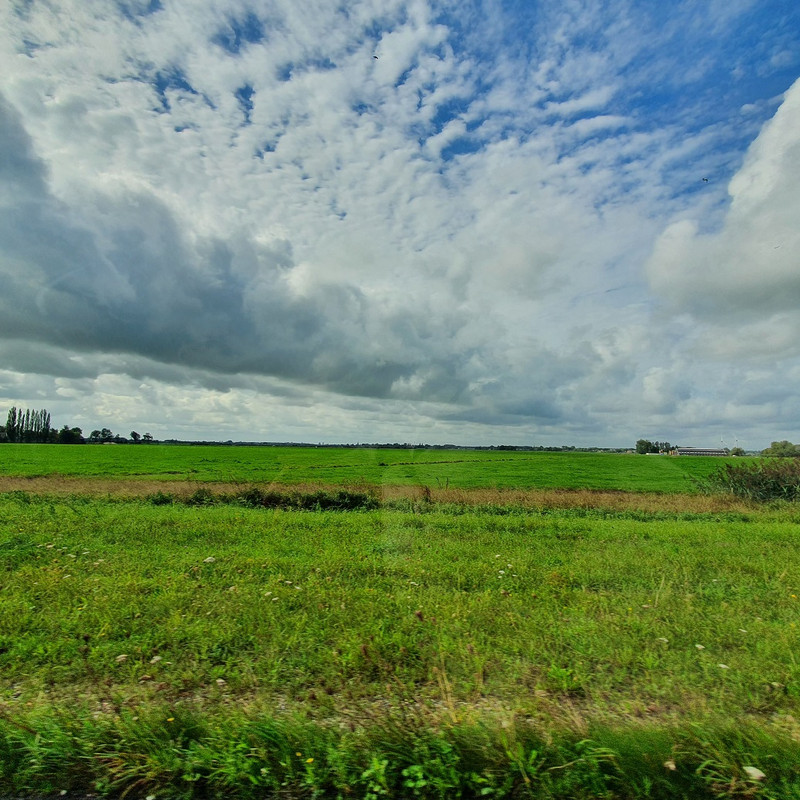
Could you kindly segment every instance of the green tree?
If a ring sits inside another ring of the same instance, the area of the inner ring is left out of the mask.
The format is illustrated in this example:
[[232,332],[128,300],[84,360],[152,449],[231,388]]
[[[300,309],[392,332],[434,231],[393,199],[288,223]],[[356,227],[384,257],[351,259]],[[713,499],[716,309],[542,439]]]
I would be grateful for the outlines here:
[[50,421],[50,414],[45,409],[37,410],[25,409],[25,411],[12,407],[9,411],[5,428],[7,439],[11,442],[48,442],[51,436]]
[[645,454],[651,452],[653,444],[650,440],[643,439],[639,439],[636,443],[636,452],[639,454]]
[[85,442],[82,434],[82,429],[78,427],[69,428],[66,424],[58,433],[56,440],[58,444],[81,444]]
[[781,457],[795,457],[800,456],[800,447],[786,440],[779,441],[773,441],[769,447],[762,451],[762,455],[766,456]]
[[137,432],[135,431],[131,431],[130,433],[130,437],[134,444],[139,443],[141,439],[141,435]]

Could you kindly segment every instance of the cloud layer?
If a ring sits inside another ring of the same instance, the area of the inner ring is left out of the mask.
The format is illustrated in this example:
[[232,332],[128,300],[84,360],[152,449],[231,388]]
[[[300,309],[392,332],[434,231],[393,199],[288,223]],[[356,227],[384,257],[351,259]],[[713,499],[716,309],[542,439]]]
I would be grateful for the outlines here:
[[799,15],[786,2],[677,4],[669,11],[641,11],[628,2],[514,5],[368,0],[346,6],[229,0],[15,2],[0,17],[0,281],[0,402],[46,406],[72,424],[146,427],[158,435],[227,438],[621,444],[639,436],[715,442],[721,436],[790,438],[798,423],[790,390],[797,369],[796,334],[800,109]]

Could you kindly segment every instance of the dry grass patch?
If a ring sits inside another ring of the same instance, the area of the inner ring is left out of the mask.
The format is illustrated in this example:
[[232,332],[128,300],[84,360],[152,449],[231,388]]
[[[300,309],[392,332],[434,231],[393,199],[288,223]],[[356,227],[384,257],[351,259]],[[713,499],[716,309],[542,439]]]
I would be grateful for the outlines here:
[[383,502],[406,501],[421,504],[425,503],[459,505],[474,507],[515,507],[538,511],[549,509],[592,509],[601,511],[688,514],[711,513],[746,513],[754,510],[753,504],[729,495],[696,495],[628,492],[611,490],[567,489],[506,489],[486,488],[464,489],[385,485],[379,487],[359,484],[353,487],[315,483],[302,484],[223,482],[209,482],[144,478],[105,478],[52,475],[31,477],[0,476],[0,493],[20,491],[40,495],[106,497],[117,499],[143,499],[161,492],[169,494],[178,501],[186,500],[199,490],[206,490],[216,495],[235,495],[255,486],[279,492],[307,493],[351,488],[374,491]]

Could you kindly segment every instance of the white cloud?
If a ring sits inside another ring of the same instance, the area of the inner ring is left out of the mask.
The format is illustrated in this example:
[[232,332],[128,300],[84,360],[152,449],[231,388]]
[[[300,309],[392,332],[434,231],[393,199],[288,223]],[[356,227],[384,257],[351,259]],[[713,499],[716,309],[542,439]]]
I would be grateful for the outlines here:
[[[453,17],[449,3],[395,0],[297,5],[286,0],[170,0],[152,14],[148,2],[61,2],[0,9],[0,111],[0,335],[8,400],[52,394],[65,413],[129,416],[141,396],[154,435],[179,424],[208,436],[237,414],[254,430],[267,409],[290,438],[322,438],[327,425],[363,436],[365,419],[376,438],[428,439],[425,428],[452,441],[583,436],[607,444],[628,438],[631,420],[707,425],[714,402],[700,385],[704,370],[742,353],[745,345],[706,347],[682,313],[716,324],[732,313],[790,354],[791,339],[778,333],[793,306],[797,166],[797,86],[791,90],[730,184],[730,209],[720,191],[740,155],[729,118],[754,131],[768,112],[769,96],[737,97],[704,111],[697,84],[723,62],[725,47],[706,43],[691,78],[673,69],[679,49],[699,53],[704,25],[717,25],[721,36],[741,17],[743,4],[696,14],[681,4],[658,40],[659,16],[624,3],[538,4],[509,18],[501,4],[467,5]],[[774,39],[752,67],[778,69],[789,41]],[[656,74],[664,92],[680,89],[662,108],[647,98]],[[714,170],[709,187],[700,186],[699,164]]]
[[800,248],[800,195],[796,189],[800,178],[800,84],[799,80],[787,91],[783,103],[749,149],[742,168],[729,182],[730,205],[720,230],[701,234],[699,220],[683,219],[672,223],[659,238],[647,269],[654,289],[668,301],[702,318],[734,315],[738,318],[759,317],[797,307],[800,297],[800,275],[796,255]]

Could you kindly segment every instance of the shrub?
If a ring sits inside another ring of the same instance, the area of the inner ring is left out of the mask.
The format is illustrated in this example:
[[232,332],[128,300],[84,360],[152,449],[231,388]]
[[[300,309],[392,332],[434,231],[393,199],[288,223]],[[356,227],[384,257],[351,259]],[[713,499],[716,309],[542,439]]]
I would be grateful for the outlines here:
[[190,506],[200,506],[213,505],[216,501],[214,495],[209,489],[203,488],[199,488],[186,499],[186,504]]
[[704,481],[698,482],[698,486],[701,491],[708,494],[728,493],[744,499],[760,502],[775,500],[796,501],[800,496],[800,462],[795,459],[780,460],[738,464],[734,465],[726,464],[710,474]]
[[161,491],[149,495],[148,499],[151,504],[159,506],[162,505],[169,505],[174,503],[174,497],[172,494]]

